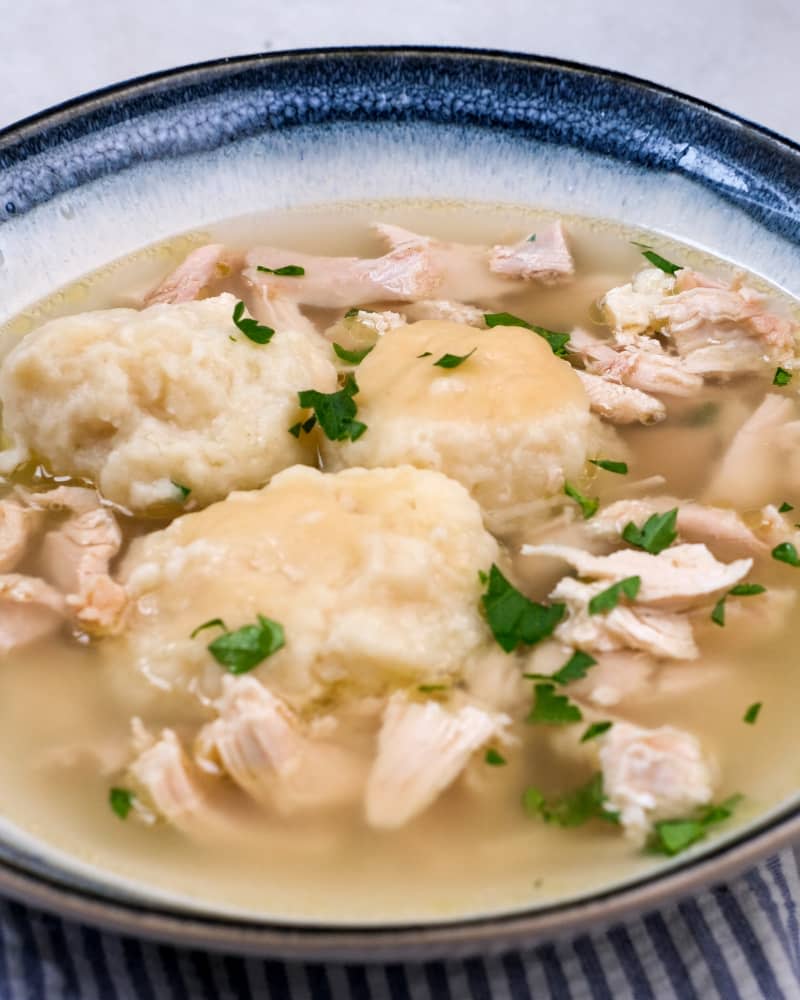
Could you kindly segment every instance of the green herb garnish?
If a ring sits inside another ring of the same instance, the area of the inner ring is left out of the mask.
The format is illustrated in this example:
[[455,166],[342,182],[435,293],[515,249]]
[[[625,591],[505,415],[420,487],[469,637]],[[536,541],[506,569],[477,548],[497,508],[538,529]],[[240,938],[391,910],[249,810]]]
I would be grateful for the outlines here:
[[774,559],[785,563],[793,567],[800,567],[800,558],[798,555],[796,547],[790,542],[784,542],[774,547],[771,554]]
[[444,684],[420,684],[417,689],[421,693],[432,693],[443,692],[449,690],[449,686]]
[[583,717],[580,708],[565,695],[556,693],[556,686],[551,683],[537,683],[534,687],[534,702],[526,721],[531,724],[540,723],[556,725],[568,724],[581,721]]
[[506,759],[494,748],[488,748],[485,754],[485,763],[491,766],[503,766],[507,764]]
[[231,673],[237,675],[248,672],[285,645],[284,627],[260,614],[255,625],[245,625],[234,631],[227,631],[209,644],[208,648],[215,659]]
[[369,346],[361,350],[348,350],[337,343],[333,343],[333,350],[337,357],[346,362],[355,365],[359,364],[373,349],[374,345]]
[[788,512],[794,510],[794,506],[785,501],[784,501],[778,509],[779,513],[783,513]]
[[677,271],[682,269],[683,265],[678,265],[673,263],[656,253],[649,245],[633,241],[633,245],[637,247],[645,258],[655,267],[670,275],[674,275]]
[[567,352],[566,347],[569,341],[569,334],[552,331],[542,327],[531,324],[519,317],[507,312],[484,314],[484,320],[488,328],[499,326],[513,326],[522,327],[532,331],[546,340],[556,356],[565,357]]
[[714,623],[721,627],[725,625],[725,603],[727,595],[723,595],[716,603],[713,609],[710,617]]
[[675,508],[662,514],[657,513],[650,516],[639,529],[632,521],[628,523],[622,532],[622,538],[631,545],[656,555],[671,545],[677,538],[676,522],[679,509]]
[[343,318],[348,319],[356,317],[361,310],[357,307],[352,307],[346,311]]
[[635,600],[641,585],[641,578],[637,576],[632,576],[619,581],[596,595],[589,601],[588,608],[590,614],[606,613],[612,610],[618,605],[620,598],[624,596],[631,601]]
[[626,462],[599,459],[597,460],[589,460],[590,463],[606,471],[617,474],[624,475],[628,473],[628,466]]
[[709,828],[728,819],[743,797],[736,794],[718,805],[712,805],[700,810],[694,817],[658,821],[654,825],[653,833],[648,843],[649,848],[654,852],[675,856],[705,837]]
[[360,391],[354,377],[351,373],[346,379],[342,388],[334,393],[326,394],[313,389],[303,391],[298,394],[300,406],[313,409],[317,420],[324,433],[331,441],[356,440],[367,430],[366,424],[356,420],[357,406],[353,397]]
[[474,347],[468,354],[462,356],[446,353],[435,362],[434,366],[446,369],[453,369],[459,366],[475,353],[478,347]]
[[276,268],[275,269],[260,265],[255,268],[259,272],[272,274],[278,276],[302,276],[306,273],[304,267],[297,265],[287,265]]
[[426,351],[415,357],[419,359],[432,356],[432,352],[428,351]]
[[729,590],[728,594],[735,596],[753,596],[761,594],[765,592],[767,588],[761,584],[753,583],[742,583],[735,586]]
[[183,500],[187,499],[191,492],[191,488],[181,484],[173,480],[171,480],[172,485],[179,491]]
[[565,482],[564,489],[564,493],[578,504],[581,510],[584,519],[590,519],[597,511],[599,507],[599,498],[589,498],[582,494],[572,485],[568,482]]
[[493,564],[488,575],[483,574],[481,578],[487,589],[481,600],[490,629],[501,648],[510,654],[520,644],[533,645],[550,636],[565,614],[566,606],[562,603],[546,605],[531,601],[511,584],[503,575],[497,566]]
[[612,721],[605,720],[593,723],[589,725],[582,735],[580,741],[582,743],[589,741],[598,737],[608,731],[613,725]]
[[596,665],[597,661],[590,655],[581,650],[575,650],[563,666],[557,671],[551,675],[526,673],[522,675],[527,679],[538,680],[564,685],[585,677],[589,668]]
[[748,724],[752,725],[756,723],[758,717],[762,707],[762,702],[757,702],[750,705],[747,709],[743,717],[743,721]]
[[311,415],[307,420],[298,422],[288,429],[290,434],[299,439],[301,432],[309,433],[317,423],[316,416]]
[[534,232],[528,237],[526,241],[529,242],[535,242],[538,235]]
[[238,301],[235,306],[232,317],[234,323],[239,330],[249,339],[254,342],[262,345],[270,342],[275,332],[273,328],[259,324],[257,320],[244,317],[245,306],[243,301]]
[[575,827],[595,818],[618,824],[618,816],[606,807],[606,798],[603,791],[602,773],[598,772],[592,776],[586,784],[560,797],[549,800],[536,788],[529,788],[524,792],[522,800],[524,809],[529,815],[539,817],[548,823],[553,823],[563,827]]
[[133,806],[134,797],[134,793],[127,789],[120,787],[112,787],[109,791],[109,803],[113,812],[122,820],[126,819]]
[[775,371],[772,383],[773,385],[781,387],[788,385],[791,381],[792,377],[792,373],[785,369],[779,366]]
[[222,629],[226,632],[228,632],[227,626],[221,618],[215,618],[210,620],[209,620],[198,626],[190,633],[190,638],[194,638],[197,634],[206,629],[213,627],[218,627]]

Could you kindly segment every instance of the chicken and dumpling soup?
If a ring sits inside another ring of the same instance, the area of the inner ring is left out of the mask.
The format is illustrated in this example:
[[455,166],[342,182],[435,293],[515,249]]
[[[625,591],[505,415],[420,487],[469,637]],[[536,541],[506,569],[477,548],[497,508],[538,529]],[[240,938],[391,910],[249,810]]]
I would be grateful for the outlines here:
[[216,909],[338,922],[451,918],[563,899],[641,875],[775,808],[800,786],[791,748],[800,702],[790,675],[800,563],[800,446],[795,305],[763,282],[687,247],[603,223],[486,206],[397,205],[336,207],[233,222],[141,252],[61,292],[9,323],[0,373],[3,431],[0,513],[0,808],[7,818],[64,853],[153,893]]

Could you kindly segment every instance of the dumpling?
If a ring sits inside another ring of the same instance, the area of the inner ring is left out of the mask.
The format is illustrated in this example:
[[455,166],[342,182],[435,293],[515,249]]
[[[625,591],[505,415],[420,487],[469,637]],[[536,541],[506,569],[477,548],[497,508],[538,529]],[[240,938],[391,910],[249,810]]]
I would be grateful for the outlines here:
[[383,694],[395,686],[447,682],[461,676],[467,657],[481,653],[492,640],[479,609],[482,585],[477,574],[499,558],[497,543],[483,527],[481,511],[462,486],[438,473],[405,467],[390,469],[353,469],[332,475],[301,466],[283,471],[260,491],[236,493],[200,512],[182,515],[168,527],[134,541],[121,566],[121,578],[134,602],[124,642],[128,648],[109,647],[111,662],[135,663],[148,678],[164,686],[216,696],[224,670],[206,649],[219,630],[202,631],[192,640],[189,633],[207,620],[221,618],[231,631],[255,622],[260,614],[283,625],[286,645],[256,667],[252,674],[296,706],[343,689],[357,697]]
[[[484,331],[451,322],[426,320],[387,332],[356,370],[358,418],[368,429],[354,442],[324,444],[324,459],[333,468],[360,466],[371,468],[407,463],[420,468],[436,469],[461,482],[485,509],[495,509],[553,494],[561,490],[565,479],[579,476],[583,469],[589,440],[595,426],[585,391],[570,364],[554,355],[546,340],[525,328],[503,326]],[[475,352],[454,369],[434,364],[446,354],[461,356]]]
[[324,392],[335,390],[336,374],[327,343],[306,333],[280,329],[268,344],[258,345],[239,332],[231,319],[236,300],[228,293],[215,298],[179,304],[157,304],[143,310],[112,309],[54,319],[26,336],[10,353],[0,369],[0,388],[5,432],[13,447],[1,457],[7,467],[34,455],[55,474],[90,478],[105,497],[134,511],[182,499],[177,483],[191,490],[191,499],[201,506],[222,498],[233,490],[258,488],[284,467],[315,459],[313,440],[297,440],[287,431],[298,415],[297,391],[313,387]]

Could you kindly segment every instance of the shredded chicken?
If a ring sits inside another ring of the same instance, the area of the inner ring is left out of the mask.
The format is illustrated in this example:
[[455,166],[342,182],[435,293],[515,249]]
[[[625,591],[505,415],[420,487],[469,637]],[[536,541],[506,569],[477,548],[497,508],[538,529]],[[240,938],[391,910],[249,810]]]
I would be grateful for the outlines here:
[[579,548],[556,544],[522,545],[521,554],[525,556],[548,556],[562,559],[570,564],[582,578],[606,580],[610,583],[637,575],[642,580],[636,603],[673,611],[683,611],[714,600],[742,580],[752,568],[752,558],[743,559],[727,564],[717,561],[704,544],[676,544],[655,555],[640,550],[623,549],[606,556],[598,556]]
[[220,716],[199,732],[195,751],[198,761],[208,769],[222,768],[240,788],[254,799],[285,814],[308,808],[316,810],[352,801],[358,798],[363,787],[365,771],[360,759],[348,750],[309,734],[291,709],[253,677],[225,677],[222,697],[214,704]]
[[82,487],[59,486],[55,488],[39,492],[30,491],[22,487],[16,487],[16,494],[26,505],[35,510],[54,511],[68,511],[75,514],[81,514],[97,508],[101,502],[97,492],[93,489]]
[[144,306],[160,303],[172,304],[192,301],[201,297],[203,292],[212,282],[230,274],[235,264],[222,244],[212,244],[198,248],[190,253],[181,264],[162,281],[144,300]]
[[629,606],[620,604],[608,613],[589,615],[588,606],[590,599],[608,587],[607,582],[583,583],[570,577],[564,577],[550,594],[553,601],[567,604],[568,616],[556,629],[554,636],[566,645],[593,653],[604,653],[622,649],[639,650],[657,657],[677,659],[696,659],[699,655],[691,624],[687,616],[637,605]]
[[39,578],[12,573],[0,576],[0,654],[7,653],[13,649],[27,645],[57,632],[66,618],[66,605],[63,597],[59,592]]
[[566,241],[561,222],[559,220],[513,245],[494,245],[489,254],[489,266],[492,271],[505,276],[527,280],[535,280],[545,283],[556,283],[574,275],[574,263]]
[[15,569],[24,556],[31,541],[41,526],[42,516],[40,512],[18,501],[13,497],[9,497],[0,502],[0,573],[7,573]]
[[601,740],[599,753],[603,776],[604,789],[610,808],[617,812],[627,836],[636,843],[643,843],[654,822],[661,819],[682,818],[699,806],[709,803],[713,793],[712,767],[704,755],[699,741],[691,734],[666,726],[655,729],[647,729],[625,722],[617,722]]
[[252,315],[259,323],[276,331],[290,330],[296,333],[315,335],[319,332],[310,319],[304,314],[296,302],[280,291],[266,284],[247,281],[250,292],[248,299],[249,309]]
[[491,714],[470,704],[452,710],[435,701],[413,702],[400,692],[390,698],[385,712],[378,742],[378,753],[368,778],[366,792],[366,817],[371,826],[389,829],[401,826],[428,808],[458,777],[475,751],[502,734],[511,719],[501,714]]
[[421,320],[442,320],[480,328],[485,328],[485,310],[462,302],[438,299],[436,300],[422,300],[408,305],[404,310],[407,318],[413,322]]
[[643,423],[648,424],[663,420],[666,416],[666,408],[660,400],[637,389],[627,387],[600,376],[581,371],[576,371],[586,392],[593,412],[615,424]]
[[675,278],[656,268],[646,268],[635,274],[630,283],[610,289],[604,296],[600,303],[606,321],[613,331],[618,342],[621,336],[647,333],[655,325],[655,312],[665,297],[673,292],[675,285]]

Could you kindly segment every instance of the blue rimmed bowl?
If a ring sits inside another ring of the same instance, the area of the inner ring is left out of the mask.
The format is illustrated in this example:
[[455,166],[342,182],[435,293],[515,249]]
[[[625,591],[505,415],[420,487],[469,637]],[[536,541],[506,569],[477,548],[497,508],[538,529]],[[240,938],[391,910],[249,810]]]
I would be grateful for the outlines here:
[[[331,202],[414,198],[530,204],[566,213],[603,217],[662,232],[730,257],[800,296],[800,149],[786,140],[707,105],[632,78],[573,64],[504,53],[435,49],[343,49],[280,53],[220,61],[143,78],[55,108],[0,132],[0,324],[41,297],[106,263],[178,233],[237,216]],[[729,876],[800,835],[800,806],[793,801],[678,865],[585,899],[525,912],[429,926],[336,927],[285,925],[196,912],[78,865],[0,819],[0,892],[71,917],[138,934],[227,950],[322,958],[423,956],[503,947],[602,925]]]

